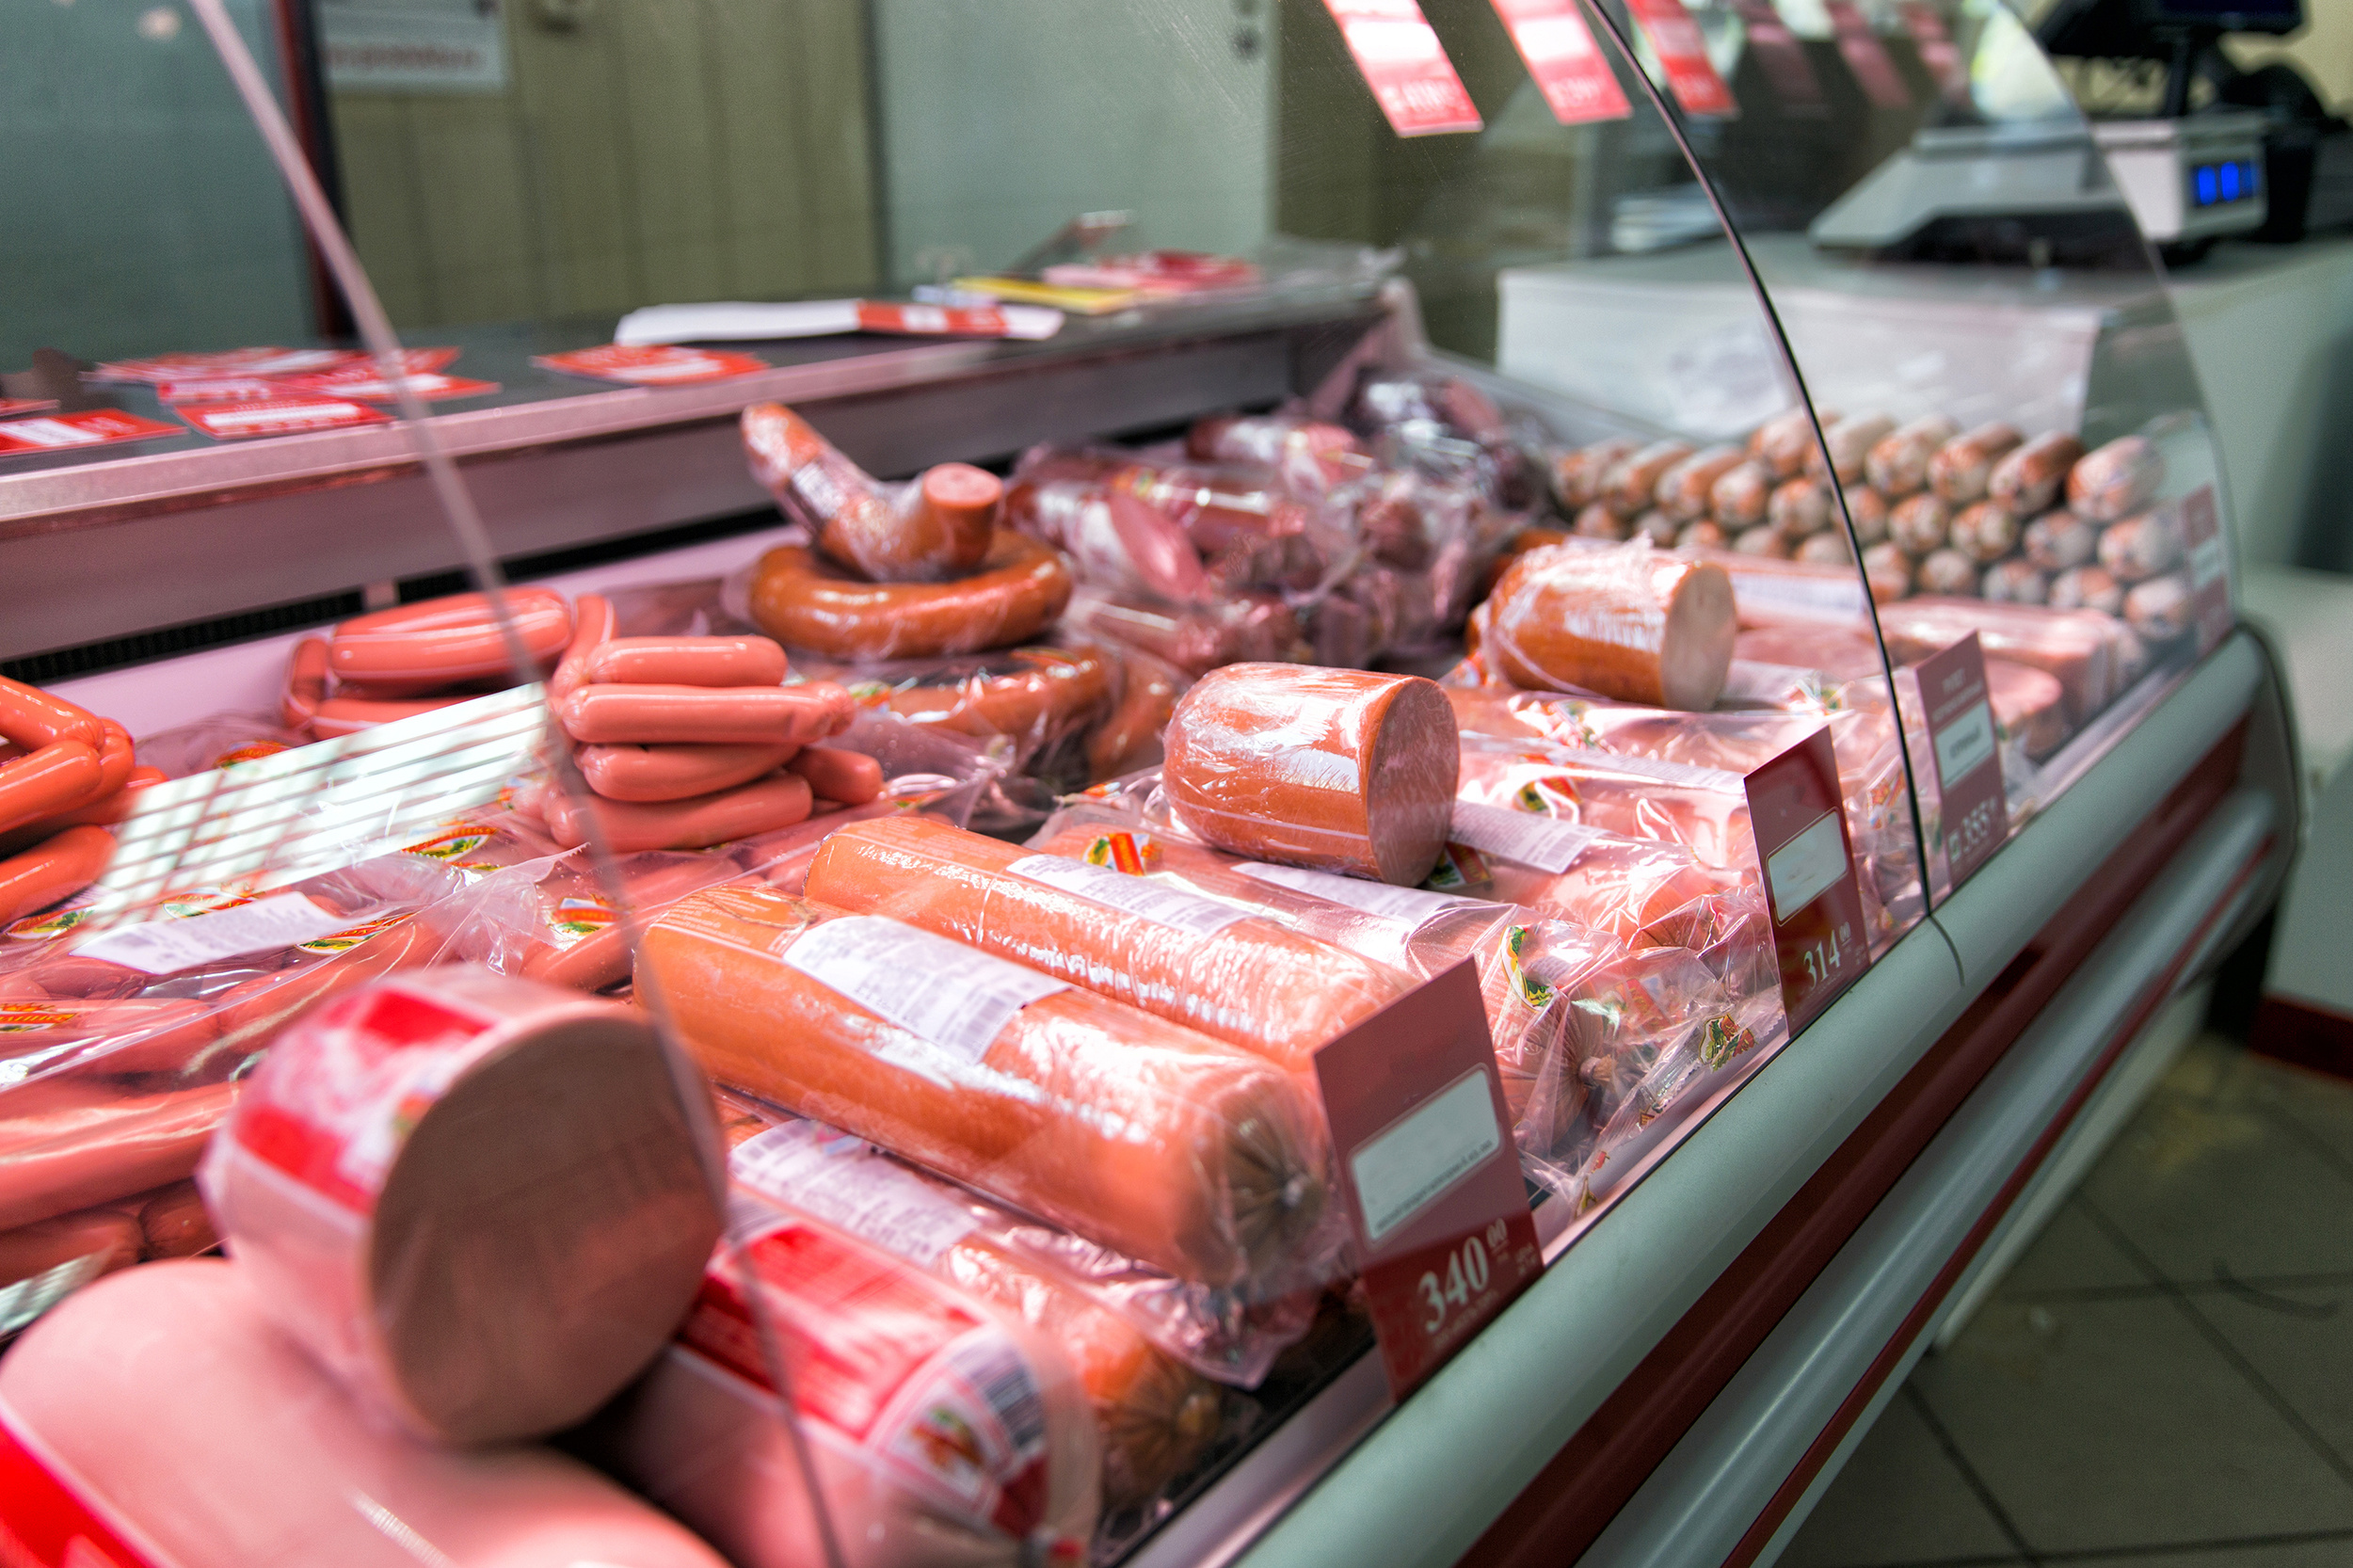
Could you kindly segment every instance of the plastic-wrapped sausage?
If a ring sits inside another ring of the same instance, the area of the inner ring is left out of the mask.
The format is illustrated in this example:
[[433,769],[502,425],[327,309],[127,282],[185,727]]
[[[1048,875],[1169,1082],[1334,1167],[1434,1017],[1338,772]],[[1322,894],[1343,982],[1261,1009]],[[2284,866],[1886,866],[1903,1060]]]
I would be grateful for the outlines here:
[[1818,481],[1831,478],[1843,485],[1861,482],[1865,476],[1867,456],[1874,446],[1894,430],[1894,422],[1882,414],[1862,414],[1824,424],[1824,440],[1831,466],[1825,473],[1819,449],[1810,456],[1806,471]]
[[1872,446],[1865,460],[1865,475],[1872,487],[1893,501],[1919,491],[1927,483],[1929,465],[1936,451],[1958,433],[1956,423],[1942,415],[1930,415],[1911,421],[1889,433]]
[[1689,443],[1667,439],[1646,446],[1612,466],[1605,476],[1600,498],[1617,515],[1630,520],[1654,504],[1660,481],[1667,472],[1695,453]]
[[1609,471],[1638,451],[1640,443],[1628,438],[1611,438],[1587,446],[1557,453],[1550,462],[1550,480],[1555,499],[1563,515],[1571,516],[1600,499],[1603,483]]
[[[1800,406],[1765,422],[1752,434],[1747,447],[1751,456],[1765,464],[1777,478],[1786,479],[1803,472],[1817,452],[1814,413]],[[1817,411],[1824,429],[1838,424],[1840,416],[1834,409],[1822,408]]]
[[1966,596],[1977,593],[1979,575],[1978,563],[1970,555],[1960,550],[1948,547],[1934,551],[1920,562],[1917,573],[1918,585],[1923,593],[1949,596]]
[[1852,524],[1856,540],[1865,548],[1888,538],[1890,504],[1878,489],[1867,486],[1851,486],[1843,491],[1849,519]]
[[2049,509],[2061,496],[2071,469],[2084,454],[2083,444],[2073,433],[2054,431],[2025,442],[2004,456],[1989,477],[1988,495],[2016,515],[2028,516]]
[[588,683],[680,685],[713,688],[777,686],[788,672],[784,650],[773,639],[757,636],[697,636],[690,637],[610,637],[588,651],[584,671]]
[[2129,517],[2154,497],[2165,474],[2163,457],[2153,444],[2140,436],[2127,436],[2106,443],[2080,458],[2067,475],[2066,497],[2070,509],[2095,522],[2114,522]]
[[2046,600],[2048,591],[2048,578],[2029,561],[2015,558],[1996,562],[1987,568],[1980,586],[1982,597],[1990,600],[2040,605]]
[[1790,540],[1770,524],[1745,530],[1733,540],[1731,548],[1737,553],[1786,559],[1790,552]]
[[2181,561],[2184,552],[2184,539],[2178,518],[2171,508],[2158,508],[2111,524],[2100,533],[2097,548],[2097,562],[2122,584],[2136,584],[2169,570]]
[[1914,558],[1924,557],[1946,545],[1952,510],[1943,499],[1932,492],[1923,491],[1909,497],[1892,507],[1889,518],[1889,538]]
[[1742,449],[1733,446],[1714,446],[1697,452],[1668,469],[1658,482],[1656,493],[1657,507],[1680,524],[1709,514],[1713,488],[1720,479],[1744,461]]
[[575,689],[555,710],[566,732],[578,743],[638,744],[673,744],[759,745],[816,744],[846,728],[856,708],[843,688],[824,680],[789,686],[730,687],[591,684]]
[[2121,615],[2123,606],[2124,586],[2105,568],[2092,564],[2070,568],[2057,574],[2051,582],[2047,601],[2052,607],[2061,609],[2093,609],[2111,615]]
[[863,752],[830,746],[803,747],[785,766],[808,781],[815,796],[842,805],[858,806],[875,800],[887,784],[880,761]]
[[1602,502],[1594,502],[1579,509],[1572,522],[1572,532],[1581,536],[1623,542],[1629,535],[1629,521]]
[[1711,708],[1721,690],[1737,628],[1731,581],[1721,567],[1630,545],[1622,551],[1579,551],[1568,546],[1529,553],[1513,565],[1493,595],[1483,650],[1497,671],[1518,685],[1538,689],[1579,689],[1620,699],[1688,710]]
[[[1421,882],[1444,849],[1460,751],[1452,713],[1441,690],[1428,680],[1360,671],[1263,664],[1229,666],[1206,675],[1178,703],[1166,731],[1164,786],[1178,821],[1203,841],[1249,857],[1344,872],[1402,886]],[[1578,553],[1564,545],[1526,556],[1506,576],[1507,584],[1529,559]]]
[[1027,641],[1062,613],[1072,588],[1068,571],[1051,547],[1009,531],[1000,531],[972,576],[942,584],[877,584],[854,578],[799,546],[779,546],[760,557],[750,588],[748,613],[762,629],[787,645],[850,660],[939,656],[973,652]]
[[1752,457],[1730,468],[1718,477],[1709,493],[1710,510],[1716,521],[1727,530],[1744,529],[1765,521],[1775,480],[1770,468]]
[[600,799],[582,803],[552,791],[544,805],[550,833],[564,848],[577,848],[587,842],[586,813],[593,813],[614,853],[705,848],[797,824],[809,817],[813,797],[808,780],[794,773],[777,772],[741,785],[693,797],[649,802]]
[[1950,546],[1979,564],[1990,564],[2010,553],[2017,544],[2020,531],[2017,517],[1989,500],[1977,502],[1961,509],[1950,521],[1948,538]]
[[1768,504],[1769,525],[1784,538],[1793,543],[1826,528],[1831,522],[1830,496],[1820,484],[1808,477],[1786,480],[1774,489]]
[[955,462],[932,468],[911,486],[883,486],[874,481],[791,409],[774,402],[746,407],[741,418],[743,444],[755,479],[770,491],[787,516],[808,526],[821,552],[833,562],[877,583],[936,581],[968,574],[983,566],[1002,511],[1002,485],[995,476]]
[[1913,582],[1913,566],[1911,556],[1896,541],[1890,540],[1866,548],[1862,559],[1866,582],[1875,602],[1890,602],[1904,598],[1911,592]]
[[2039,761],[2057,749],[2069,735],[2063,691],[2057,680],[2044,671],[2006,660],[1989,658],[1984,662],[1990,706],[1998,732],[2020,747],[2030,760]]
[[34,847],[0,861],[0,925],[8,924],[78,892],[104,875],[115,851],[115,840],[102,827],[90,825],[66,827]]
[[2122,616],[2133,632],[2152,642],[2169,642],[2187,632],[2195,623],[2195,605],[2186,574],[2175,573],[2140,582],[2123,596]]
[[1940,447],[1929,462],[1929,484],[1937,495],[1957,507],[1978,500],[1986,496],[1993,469],[2004,456],[2022,442],[2023,437],[2011,424],[1993,421],[1964,433]]
[[2055,510],[2036,519],[2022,531],[2022,542],[2026,558],[2037,568],[2047,572],[2063,572],[2092,561],[2097,553],[2099,530],[2095,526],[2067,510]]
[[[558,703],[580,686],[589,682],[588,661],[596,650],[617,634],[617,616],[610,601],[604,595],[583,595],[574,605],[574,632],[546,684],[546,696],[551,706]],[[302,667],[300,647],[296,651],[296,678],[299,677]],[[287,723],[296,724],[289,706]]]
[[607,799],[641,803],[680,800],[735,787],[772,773],[796,754],[796,743],[763,744],[588,744],[576,749],[575,760],[591,789]]

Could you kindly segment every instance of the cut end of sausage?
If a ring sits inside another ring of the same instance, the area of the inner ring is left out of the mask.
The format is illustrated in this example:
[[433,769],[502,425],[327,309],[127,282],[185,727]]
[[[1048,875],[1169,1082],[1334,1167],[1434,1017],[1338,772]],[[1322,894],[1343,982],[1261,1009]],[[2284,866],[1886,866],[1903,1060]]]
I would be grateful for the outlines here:
[[1737,632],[1737,611],[1730,577],[1719,564],[1699,563],[1682,578],[1669,607],[1660,654],[1660,680],[1665,707],[1701,712],[1714,707],[1725,684]]
[[1452,710],[1442,689],[1427,680],[1414,679],[1400,686],[1382,715],[1368,769],[1368,819],[1374,859],[1382,881],[1400,886],[1417,886],[1431,873],[1448,840],[1460,765],[1460,739]]

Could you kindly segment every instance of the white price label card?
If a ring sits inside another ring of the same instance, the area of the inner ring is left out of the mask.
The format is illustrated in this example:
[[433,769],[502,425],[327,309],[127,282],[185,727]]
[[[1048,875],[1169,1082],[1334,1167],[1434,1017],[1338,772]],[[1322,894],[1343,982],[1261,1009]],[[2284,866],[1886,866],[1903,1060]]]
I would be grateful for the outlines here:
[[1783,920],[1806,906],[1848,874],[1848,857],[1840,823],[1835,813],[1827,811],[1769,856],[1766,869],[1775,920]]
[[1486,1073],[1474,1069],[1354,1150],[1349,1159],[1369,1240],[1377,1245],[1494,1154],[1501,1146]]

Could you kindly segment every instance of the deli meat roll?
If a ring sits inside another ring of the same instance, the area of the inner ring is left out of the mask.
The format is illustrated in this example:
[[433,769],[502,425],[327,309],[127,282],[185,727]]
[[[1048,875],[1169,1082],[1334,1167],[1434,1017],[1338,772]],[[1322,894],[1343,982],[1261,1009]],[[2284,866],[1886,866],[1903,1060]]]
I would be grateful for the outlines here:
[[1694,711],[1711,708],[1723,688],[1737,626],[1731,579],[1721,566],[1641,549],[1595,552],[1557,546],[1523,556],[1503,578],[1493,596],[1485,648],[1504,679],[1535,690],[1582,690],[1627,701]]

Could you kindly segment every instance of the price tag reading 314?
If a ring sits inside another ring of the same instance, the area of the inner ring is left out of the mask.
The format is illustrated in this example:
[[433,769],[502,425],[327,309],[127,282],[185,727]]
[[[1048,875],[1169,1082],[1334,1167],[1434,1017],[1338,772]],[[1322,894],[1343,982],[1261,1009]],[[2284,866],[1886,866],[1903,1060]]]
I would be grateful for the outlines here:
[[1748,775],[1745,782],[1753,830],[1763,864],[1789,1032],[1799,1032],[1869,966],[1868,936],[1846,827],[1835,757],[1829,729],[1825,727]]

